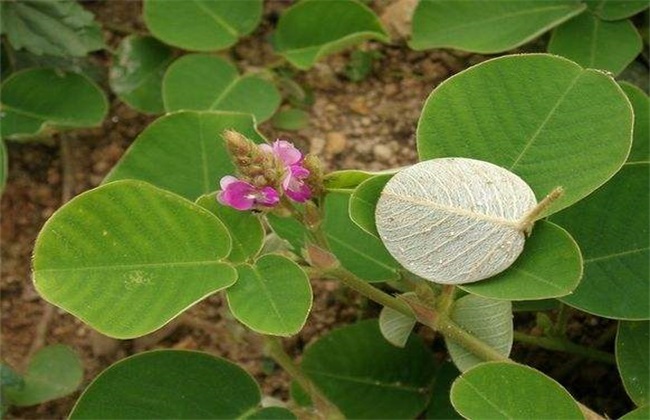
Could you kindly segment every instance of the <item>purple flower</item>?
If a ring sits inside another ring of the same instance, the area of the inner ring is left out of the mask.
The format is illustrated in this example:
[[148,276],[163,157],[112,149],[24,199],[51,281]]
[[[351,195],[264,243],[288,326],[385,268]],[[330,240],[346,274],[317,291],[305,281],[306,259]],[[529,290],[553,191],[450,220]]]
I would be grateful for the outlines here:
[[279,194],[275,189],[269,186],[258,188],[247,182],[238,179],[232,176],[225,176],[219,181],[222,189],[217,196],[217,200],[221,203],[239,210],[249,210],[258,205],[272,207],[276,205],[279,201]]
[[282,140],[276,140],[272,145],[264,144],[259,146],[261,150],[267,153],[275,154],[285,167],[285,173],[282,182],[282,186],[286,195],[293,200],[301,203],[307,201],[311,196],[311,190],[304,180],[309,176],[310,172],[302,165],[303,157],[302,153],[290,142]]
[[291,143],[287,141],[283,140],[277,140],[271,144],[273,145],[263,144],[259,146],[261,150],[267,153],[272,153],[276,155],[281,161],[284,165],[288,167],[292,165],[297,164],[301,162],[303,157],[301,152]]
[[293,200],[301,203],[307,201],[311,196],[311,191],[309,187],[304,181],[310,174],[309,170],[298,164],[288,166],[287,172],[282,182],[282,185],[286,195]]

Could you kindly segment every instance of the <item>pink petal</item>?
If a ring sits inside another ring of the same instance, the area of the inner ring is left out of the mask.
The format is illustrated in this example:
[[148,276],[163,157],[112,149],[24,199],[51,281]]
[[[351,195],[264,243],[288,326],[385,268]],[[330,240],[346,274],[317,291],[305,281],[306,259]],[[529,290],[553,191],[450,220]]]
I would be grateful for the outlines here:
[[285,193],[288,197],[294,201],[302,203],[308,200],[311,196],[311,190],[306,184],[302,183],[295,189],[285,189]]
[[221,189],[224,190],[231,184],[235,182],[239,181],[236,177],[228,175],[221,178],[220,183]]
[[252,208],[255,201],[255,190],[254,186],[246,182],[231,176],[225,176],[220,182],[223,189],[217,196],[218,201],[223,204],[234,208],[238,210],[248,210]]
[[268,186],[263,188],[259,191],[258,196],[256,201],[260,204],[266,206],[273,206],[279,203],[280,199],[278,192],[273,188]]
[[302,157],[302,153],[291,143],[287,141],[283,140],[276,140],[272,146],[273,150],[278,157],[285,165],[289,166],[297,163],[301,161]]

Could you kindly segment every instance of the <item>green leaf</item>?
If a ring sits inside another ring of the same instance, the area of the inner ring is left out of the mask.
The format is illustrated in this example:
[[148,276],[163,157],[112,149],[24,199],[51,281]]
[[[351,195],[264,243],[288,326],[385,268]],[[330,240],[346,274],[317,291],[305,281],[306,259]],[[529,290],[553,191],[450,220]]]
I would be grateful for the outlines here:
[[376,206],[382,191],[387,182],[392,178],[393,174],[386,174],[372,177],[362,182],[354,191],[350,199],[349,211],[350,217],[360,228],[378,238],[379,238],[375,222],[375,212]]
[[453,363],[449,362],[444,362],[438,369],[435,375],[433,385],[431,391],[431,398],[426,413],[426,419],[439,419],[443,420],[458,419],[462,419],[453,407],[450,400],[450,389],[453,381],[458,377],[460,373]]
[[260,21],[262,13],[262,0],[230,1],[225,2],[206,0],[178,1],[145,0],[143,14],[146,25],[153,35],[165,43],[188,50],[197,51],[212,51],[225,49],[235,44],[239,38],[250,33],[256,28]]
[[83,380],[83,370],[82,363],[77,355],[70,347],[62,345],[52,345],[44,347],[35,353],[31,359],[24,377],[24,386],[20,388],[11,388],[6,390],[11,404],[19,406],[30,406],[63,397],[77,390]]
[[70,415],[70,419],[93,419],[100,418],[123,419],[174,419],[241,418],[258,406],[261,397],[259,387],[250,375],[242,368],[224,359],[200,352],[172,350],[157,350],[138,354],[119,361],[102,372],[86,389],[77,402]]
[[361,229],[351,220],[348,211],[350,194],[342,192],[334,192],[327,194],[325,201],[325,213],[323,228],[331,250],[344,267],[359,277],[369,282],[375,282],[399,279],[400,266],[388,252],[380,240]]
[[552,223],[545,221],[538,221],[531,237],[527,239],[523,253],[508,269],[486,281],[458,286],[470,293],[489,298],[511,300],[533,300],[564,296],[570,294],[578,285],[583,273],[583,262],[579,247],[569,233],[562,228]]
[[541,299],[543,300],[520,301],[516,301],[512,302],[513,306],[513,312],[538,312],[554,310],[559,309],[560,302],[555,299]]
[[[464,329],[485,343],[504,356],[508,358],[513,342],[512,306],[510,301],[488,299],[473,295],[466,295],[456,301],[452,310],[451,319]],[[452,340],[444,339],[453,362],[461,371],[465,371],[484,361]]]
[[284,256],[269,254],[261,257],[253,264],[244,264],[237,266],[237,270],[239,278],[237,283],[228,289],[227,298],[230,309],[234,316],[252,330],[265,334],[285,336],[293,335],[302,329],[312,305],[312,290],[306,273],[296,264]]
[[305,243],[308,232],[304,225],[303,225],[295,219],[291,217],[281,217],[271,214],[267,214],[267,220],[270,226],[277,236],[288,242],[294,253],[300,255]]
[[646,162],[650,161],[650,122],[648,116],[650,113],[650,100],[647,94],[637,87],[627,82],[619,82],[621,87],[628,97],[633,107],[635,116],[634,123],[633,145],[627,160],[628,163],[635,162]]
[[279,111],[272,119],[272,124],[276,129],[290,131],[297,131],[307,127],[309,123],[309,113],[301,109],[293,108]]
[[271,82],[255,75],[248,75],[240,77],[234,65],[222,58],[203,54],[190,54],[182,57],[175,61],[166,72],[163,82],[163,95],[166,111],[170,112],[180,110],[195,110],[230,111],[254,114],[257,122],[262,122],[271,117],[279,105],[281,100],[279,92]]
[[378,173],[360,170],[340,170],[338,171],[334,171],[329,173],[324,176],[324,185],[327,190],[353,190],[364,181],[372,177]]
[[303,370],[330,401],[337,405],[346,417],[358,419],[369,418],[414,418],[425,408],[429,398],[429,390],[435,369],[432,354],[418,336],[413,335],[403,350],[390,344],[382,337],[376,320],[369,320],[334,330],[314,343],[306,349],[301,365]]
[[252,115],[223,112],[206,112],[184,111],[163,116],[147,127],[136,139],[121,159],[103,181],[108,182],[121,179],[136,179],[143,180],[192,200],[196,199],[201,195],[216,191],[219,187],[219,181],[222,176],[233,174],[235,170],[222,138],[222,133],[228,129],[233,129],[259,143],[264,139],[257,133]]
[[216,193],[200,196],[195,203],[206,209],[219,218],[228,230],[232,239],[232,248],[227,259],[233,263],[239,263],[253,258],[259,253],[262,248],[265,234],[264,229],[259,217],[251,212],[243,211],[239,211],[219,203],[216,198]]
[[620,321],[616,341],[616,358],[617,364],[625,389],[632,400],[638,406],[648,405],[650,401],[650,379],[648,375],[650,371],[650,322],[646,322]]
[[603,21],[591,13],[584,13],[561,25],[554,30],[548,46],[548,52],[569,58],[584,67],[607,70],[616,75],[625,69],[636,57],[642,51],[642,42],[639,34],[631,21],[627,20],[612,22]]
[[79,195],[62,207],[48,220],[36,241],[33,260],[35,287],[43,298],[76,316],[103,334],[117,338],[131,338],[141,336],[160,328],[187,308],[207,296],[234,283],[236,279],[236,271],[229,265],[220,261],[230,253],[231,241],[227,230],[219,220],[205,209],[169,192],[138,181],[121,181],[107,184]]
[[354,0],[337,0],[333,1],[311,0],[303,0],[286,10],[280,18],[276,31],[273,35],[273,42],[276,52],[283,56],[291,63],[300,69],[307,69],[313,66],[317,60],[322,57],[370,39],[388,42],[389,38],[376,15],[366,6]]
[[161,92],[163,75],[173,58],[172,50],[152,37],[131,35],[123,39],[119,46],[109,73],[109,82],[112,89],[122,101],[138,111],[155,114],[164,112],[162,96]]
[[[381,310],[379,318],[379,328],[384,338],[393,345],[403,348],[406,344],[409,337],[416,323],[416,320],[414,316],[407,316],[391,308],[384,306]],[[406,293],[403,295],[408,295],[415,296],[415,293]]]
[[23,1],[1,2],[0,7],[2,34],[5,34],[14,49],[25,49],[36,55],[47,54],[57,56],[84,56],[89,52],[101,49],[105,46],[100,26],[94,20],[93,14],[85,9],[75,1],[50,1],[24,0]]
[[648,8],[648,4],[647,0],[584,0],[592,12],[596,14],[600,18],[604,20],[618,20],[630,17]]
[[559,383],[539,372],[529,367],[512,363],[484,363],[462,374],[452,385],[451,394],[452,403],[457,411],[464,417],[469,419],[490,418],[499,419],[503,418],[554,419],[580,419],[584,418],[577,404],[570,395]]
[[2,138],[10,138],[33,135],[38,133],[48,126],[63,128],[92,127],[101,124],[108,111],[108,104],[104,93],[92,82],[87,78],[79,74],[59,72],[52,69],[31,69],[14,73],[2,84],[0,91],[2,113],[0,120]]
[[540,200],[557,186],[564,186],[565,194],[550,206],[543,216],[551,214],[571,205],[588,195],[608,180],[620,169],[630,151],[633,115],[631,107],[619,86],[608,76],[599,71],[582,68],[564,58],[542,54],[497,57],[459,73],[443,83],[428,98],[421,116],[417,131],[418,150],[421,160],[443,157],[467,157],[487,161],[508,169],[526,180]]
[[650,281],[648,277],[649,265],[649,226],[650,211],[648,186],[650,182],[647,163],[626,164],[614,178],[585,200],[555,216],[550,220],[565,227],[580,245],[584,259],[584,277],[574,293],[560,299],[565,303],[587,312],[608,318],[638,320],[650,319],[650,300],[648,296]]
[[289,420],[296,419],[296,416],[289,410],[285,408],[281,407],[265,407],[256,412],[249,416],[245,417],[245,419],[268,420]]
[[482,53],[497,53],[507,51],[534,39],[555,26],[580,13],[585,9],[585,5],[578,1],[567,0],[525,1],[496,1],[488,0],[453,2],[442,0],[427,0],[419,2],[413,16],[413,33],[410,45],[413,49],[420,50],[435,48],[451,48]]
[[639,407],[621,417],[620,420],[647,420],[650,416],[650,406],[646,405],[645,406]]

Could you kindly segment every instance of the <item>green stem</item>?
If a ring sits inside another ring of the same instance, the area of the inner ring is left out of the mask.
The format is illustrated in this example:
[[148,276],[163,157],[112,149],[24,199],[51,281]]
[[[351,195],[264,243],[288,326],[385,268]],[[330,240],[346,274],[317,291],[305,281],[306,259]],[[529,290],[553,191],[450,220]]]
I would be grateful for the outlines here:
[[567,326],[571,313],[571,308],[567,305],[563,303],[560,303],[560,306],[554,327],[553,329],[556,335],[563,337],[565,334]]
[[616,363],[614,355],[610,353],[576,344],[566,339],[558,337],[538,337],[515,331],[514,336],[514,340],[524,343],[538,346],[549,350],[560,351],[585,357],[594,360],[612,364]]
[[314,407],[328,419],[344,419],[343,415],[336,406],[329,401],[309,378],[285,351],[280,340],[276,337],[264,335],[264,346],[266,354],[270,357],[290,375],[302,388],[311,398],[314,404]]

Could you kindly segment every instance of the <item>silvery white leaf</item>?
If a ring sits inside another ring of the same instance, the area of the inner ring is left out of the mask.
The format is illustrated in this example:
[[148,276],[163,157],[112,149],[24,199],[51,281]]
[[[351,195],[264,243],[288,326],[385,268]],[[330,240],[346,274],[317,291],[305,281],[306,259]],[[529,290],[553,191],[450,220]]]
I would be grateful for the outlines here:
[[518,223],[526,213],[536,206],[537,202],[533,191],[521,178],[505,169],[490,163],[466,158],[440,158],[419,163],[397,173],[386,185],[376,206],[376,225],[381,238],[389,252],[407,269],[424,278],[437,283],[458,284],[473,282],[494,276],[509,267],[523,251],[525,235]]

